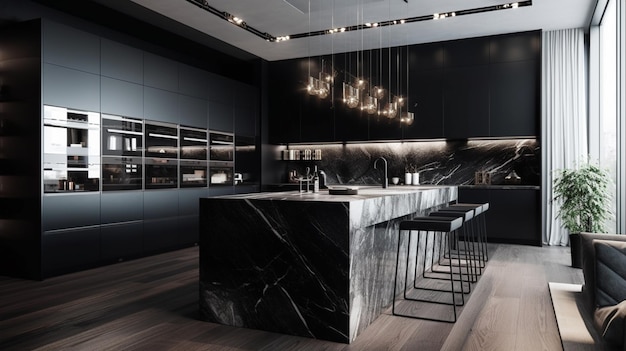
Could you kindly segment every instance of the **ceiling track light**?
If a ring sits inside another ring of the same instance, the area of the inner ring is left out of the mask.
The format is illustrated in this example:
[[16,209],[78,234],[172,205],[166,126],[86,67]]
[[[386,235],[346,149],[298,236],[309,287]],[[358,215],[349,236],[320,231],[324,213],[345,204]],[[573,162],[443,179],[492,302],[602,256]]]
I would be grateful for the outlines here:
[[370,23],[361,24],[338,28],[327,29],[303,33],[280,36],[275,36],[257,29],[251,26],[241,19],[219,10],[209,5],[207,0],[186,0],[189,2],[259,37],[269,42],[280,42],[294,39],[326,35],[330,35],[342,32],[353,31],[417,22],[432,20],[437,20],[452,17],[482,13],[494,11],[514,9],[528,6],[532,6],[532,0],[522,1],[469,9],[440,13],[436,13],[432,15],[427,15]]
[[[219,10],[209,5],[208,0],[186,0],[189,2],[207,11],[212,14],[225,20],[267,41],[271,42],[284,41],[282,40],[277,40],[278,38],[266,32],[263,32],[249,25],[244,21],[240,18],[232,15],[227,12]],[[283,39],[290,36],[283,36]]]

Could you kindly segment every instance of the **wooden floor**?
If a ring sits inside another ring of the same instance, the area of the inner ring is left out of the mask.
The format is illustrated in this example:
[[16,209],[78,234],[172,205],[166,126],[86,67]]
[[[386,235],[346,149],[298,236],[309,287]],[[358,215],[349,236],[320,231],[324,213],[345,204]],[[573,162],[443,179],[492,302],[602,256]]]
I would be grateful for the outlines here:
[[198,317],[198,248],[191,248],[54,278],[39,282],[0,277],[0,350],[278,350],[522,350],[562,350],[548,289],[548,282],[582,283],[581,270],[570,268],[569,247],[535,247],[491,244],[490,261],[455,324],[417,320],[393,316],[387,310],[350,345],[225,326],[200,321]]

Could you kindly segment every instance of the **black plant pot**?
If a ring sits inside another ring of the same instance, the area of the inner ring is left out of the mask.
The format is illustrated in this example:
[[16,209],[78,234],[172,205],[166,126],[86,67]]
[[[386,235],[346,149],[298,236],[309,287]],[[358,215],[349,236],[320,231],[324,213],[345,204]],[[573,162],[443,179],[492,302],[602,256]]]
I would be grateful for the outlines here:
[[569,237],[571,256],[571,266],[574,268],[582,268],[582,245],[581,238],[579,233],[571,233]]

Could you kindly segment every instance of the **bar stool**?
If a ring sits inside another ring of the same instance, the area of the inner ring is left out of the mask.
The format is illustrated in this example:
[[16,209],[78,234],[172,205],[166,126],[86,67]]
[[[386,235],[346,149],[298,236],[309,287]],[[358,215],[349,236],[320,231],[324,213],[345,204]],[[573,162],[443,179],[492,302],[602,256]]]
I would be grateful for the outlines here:
[[[453,235],[463,224],[463,219],[461,216],[457,217],[435,217],[423,216],[400,222],[398,233],[398,243],[394,281],[394,286],[392,300],[392,314],[396,316],[401,316],[410,318],[453,323],[457,321],[457,308],[456,296],[459,292],[455,291],[454,275],[451,269],[449,275],[450,289],[445,291],[452,293],[452,303],[447,303],[434,300],[411,298],[407,296],[407,287],[409,264],[409,255],[411,248],[411,231],[418,231],[416,256],[419,256],[419,242],[420,232],[425,231],[427,236],[429,232],[439,233],[442,235]],[[441,304],[447,304],[452,306],[453,312],[453,316],[452,320],[440,318],[432,317],[403,314],[396,312],[396,300],[398,273],[400,261],[401,237],[402,231],[409,231],[407,250],[403,296],[404,300]],[[451,250],[452,240],[448,239],[448,245]],[[463,293],[461,292],[461,297],[463,300]],[[424,260],[426,256],[424,252]],[[461,287],[463,283],[461,279]],[[424,250],[428,249],[425,246]]]
[[[467,282],[468,286],[467,293],[471,291],[471,283],[477,281],[478,277],[476,261],[472,257],[473,251],[466,246],[465,250],[461,250],[459,245],[458,230],[452,251],[444,251],[443,256],[440,252],[438,263],[439,266],[448,266],[450,270],[457,266],[459,272],[455,274],[468,276]],[[466,224],[474,218],[474,210],[469,208],[462,211],[452,211],[440,210],[430,213],[429,216],[438,217],[456,217],[460,216],[463,218],[464,224],[460,229],[463,233],[463,237],[469,237],[470,233],[467,229],[472,228]],[[464,264],[456,265],[452,262],[455,256],[459,259],[464,256]],[[431,264],[431,271],[437,273],[446,273],[447,271],[436,270],[434,267],[434,255]],[[444,238],[442,235],[440,247],[445,247]],[[447,263],[442,261],[448,259]],[[463,268],[465,268],[465,273],[463,272]],[[435,277],[426,277],[430,279]],[[425,276],[425,270],[423,276]]]
[[469,255],[471,259],[476,261],[477,274],[478,276],[482,275],[482,271],[485,267],[484,256],[484,251],[486,247],[482,242],[483,241],[479,226],[478,219],[482,213],[482,205],[478,204],[454,204],[440,209],[441,211],[458,211],[463,212],[469,210],[473,210],[474,214],[473,219],[468,223],[469,229],[463,233],[468,235],[464,236],[463,243],[466,249],[470,251]]
[[482,257],[483,269],[484,267],[484,263],[488,261],[487,238],[487,227],[485,214],[489,209],[489,202],[485,203],[459,203],[451,205],[448,207],[459,208],[474,208],[476,211],[476,219],[477,223],[476,225],[481,245],[481,249],[480,252]]

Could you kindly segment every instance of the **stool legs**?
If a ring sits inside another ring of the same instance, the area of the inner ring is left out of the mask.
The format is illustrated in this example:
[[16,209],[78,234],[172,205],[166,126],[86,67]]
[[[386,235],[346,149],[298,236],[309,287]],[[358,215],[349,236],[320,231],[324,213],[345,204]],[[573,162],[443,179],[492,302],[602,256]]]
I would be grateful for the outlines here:
[[[395,272],[393,293],[392,314],[396,316],[400,316],[417,319],[454,323],[457,319],[457,306],[461,306],[464,302],[463,293],[455,290],[454,275],[452,268],[449,273],[450,290],[436,290],[438,291],[451,292],[452,303],[444,302],[433,300],[413,298],[407,296],[408,272],[409,268],[411,241],[411,230],[408,231],[406,264],[405,269],[405,277],[403,295],[404,300],[451,305],[453,312],[453,316],[452,320],[433,317],[411,315],[398,313],[396,310],[396,306],[397,284],[400,255],[402,237],[401,236],[402,230],[399,230]],[[420,246],[419,248],[420,234],[423,231],[417,231],[417,243],[416,256],[419,256]],[[462,300],[461,304],[457,303],[455,295],[460,294]],[[447,240],[448,244],[448,250],[451,250],[452,246],[452,240]],[[425,246],[424,254],[422,255],[424,260],[426,260],[426,252],[427,246]],[[444,235],[454,235],[454,232],[449,232],[440,234]],[[435,290],[428,288],[416,288],[422,290]],[[429,232],[425,231],[427,239]],[[461,279],[461,287],[463,283]]]
[[[430,272],[434,273],[447,274],[451,272],[459,277],[452,280],[460,282],[461,290],[462,294],[467,294],[471,292],[471,287],[469,274],[462,272],[461,256],[457,254],[457,264],[452,264],[453,258],[449,258],[450,262],[448,265],[450,269],[445,271],[435,269],[435,249],[436,239],[433,235],[433,243],[432,248]],[[457,248],[459,244],[458,237],[458,232],[455,231],[441,236],[439,248],[439,255],[438,265],[443,266],[441,259],[442,256],[441,251],[445,252],[451,252],[453,245]],[[421,276],[425,279],[444,280],[449,280],[439,276],[427,275],[428,269],[426,265],[426,255],[424,254]],[[418,279],[418,262],[419,256],[416,254],[414,281],[414,288],[417,289],[439,291],[449,291],[447,290],[432,288],[421,288],[417,285]],[[427,232],[426,236],[425,251],[428,250],[429,237]],[[454,267],[459,267],[459,273],[454,273]],[[463,275],[468,276],[468,281],[463,281]],[[461,307],[464,303],[464,298],[462,297]],[[447,250],[444,245],[449,245]],[[465,288],[465,284],[467,285],[467,289]]]

